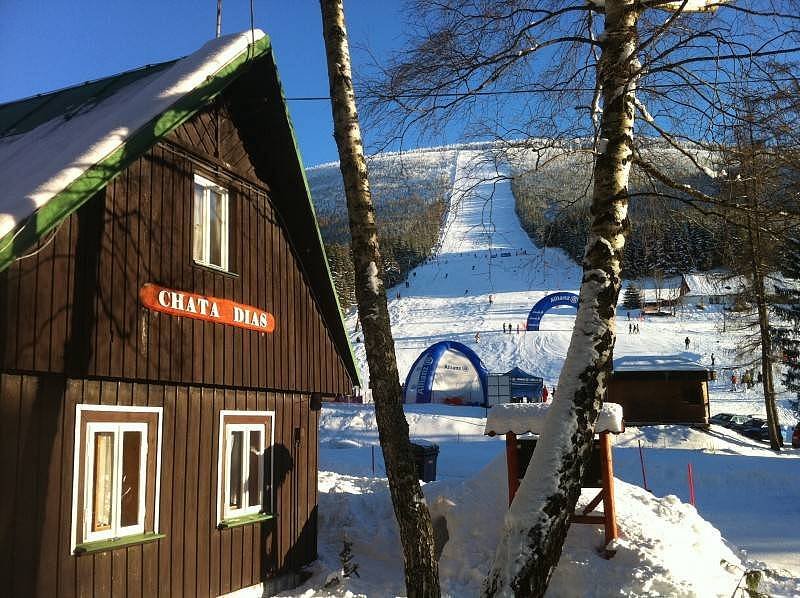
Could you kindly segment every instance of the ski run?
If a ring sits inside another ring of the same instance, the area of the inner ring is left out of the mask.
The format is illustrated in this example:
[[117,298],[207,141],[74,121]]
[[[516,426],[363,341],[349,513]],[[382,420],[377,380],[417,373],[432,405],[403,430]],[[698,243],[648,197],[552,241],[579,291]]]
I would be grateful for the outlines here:
[[[555,597],[654,596],[742,596],[746,571],[763,570],[758,590],[772,596],[800,596],[800,453],[790,448],[777,455],[762,444],[715,425],[706,431],[680,426],[630,427],[614,440],[614,460],[620,538],[613,558],[604,560],[597,550],[603,543],[602,525],[573,525],[547,595]],[[436,256],[409,274],[408,282],[387,290],[402,383],[417,355],[435,342],[454,339],[474,349],[491,372],[505,372],[515,365],[542,378],[549,389],[555,387],[570,338],[574,309],[554,309],[544,316],[540,332],[525,332],[525,320],[532,304],[553,291],[578,291],[581,269],[559,250],[537,248],[518,224],[507,166],[496,164],[487,150],[456,150],[452,193]],[[403,596],[402,557],[382,460],[372,405],[327,404],[320,418],[319,557],[309,581],[282,596]],[[434,520],[444,517],[448,536],[440,560],[441,589],[446,596],[477,596],[494,555],[508,504],[504,440],[483,435],[487,412],[483,408],[429,404],[405,406],[412,436],[439,444],[437,480],[423,486]],[[679,355],[709,366],[712,352],[718,369],[734,366],[736,335],[720,335],[722,312],[690,312],[687,307],[674,318],[641,321],[639,335],[629,335],[624,310],[618,310],[616,356]],[[722,377],[710,383],[711,413],[763,414],[763,399],[758,389],[731,391],[729,381]],[[369,373],[354,310],[348,316],[349,331],[366,386]],[[358,566],[358,576],[341,577],[343,541],[351,543],[349,562]],[[686,466],[693,465],[696,506],[690,505]],[[779,407],[783,425],[795,424],[784,398]],[[642,457],[649,491],[643,490]],[[592,498],[586,490],[582,502]]]

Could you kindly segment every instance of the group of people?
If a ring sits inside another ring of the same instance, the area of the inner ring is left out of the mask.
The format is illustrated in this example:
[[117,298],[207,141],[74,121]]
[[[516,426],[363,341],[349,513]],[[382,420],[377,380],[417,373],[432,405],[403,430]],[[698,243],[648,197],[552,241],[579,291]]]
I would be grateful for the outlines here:
[[629,334],[639,334],[640,331],[638,323],[631,323],[633,322],[629,323]]
[[[513,332],[513,328],[511,323],[505,324],[507,323],[503,323],[503,332],[508,334],[512,334]],[[519,334],[520,332],[520,325],[521,324],[517,323],[516,328],[516,333]]]
[[740,385],[747,390],[751,389],[758,383],[762,383],[762,375],[760,371],[755,376],[754,370],[751,368],[744,371],[740,378],[738,370],[732,370],[731,379],[732,390],[734,391],[738,390]]

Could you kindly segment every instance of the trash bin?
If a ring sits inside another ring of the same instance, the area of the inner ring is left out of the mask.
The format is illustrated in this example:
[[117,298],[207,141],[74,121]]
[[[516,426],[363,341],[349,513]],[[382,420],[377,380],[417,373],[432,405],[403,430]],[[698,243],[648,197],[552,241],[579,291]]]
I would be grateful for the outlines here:
[[411,446],[417,470],[418,479],[425,482],[436,481],[436,468],[439,449],[438,445],[426,440],[420,439],[415,439],[411,442]]

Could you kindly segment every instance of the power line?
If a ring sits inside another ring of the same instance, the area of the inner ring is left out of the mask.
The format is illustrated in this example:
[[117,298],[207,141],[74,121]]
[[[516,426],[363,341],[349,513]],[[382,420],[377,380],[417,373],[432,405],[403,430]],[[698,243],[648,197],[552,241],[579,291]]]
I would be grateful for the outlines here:
[[[548,88],[542,87],[525,89],[466,92],[418,93],[399,94],[389,97],[384,95],[369,93],[356,93],[359,98],[382,99],[399,99],[454,98],[470,96],[490,96],[536,94],[561,93],[591,93],[595,91],[595,87],[576,87]],[[642,89],[664,89],[710,87],[729,87],[743,84],[797,82],[799,78],[793,77],[785,77],[781,78],[766,78],[744,79],[736,81],[726,81],[710,83],[659,83],[643,86]],[[297,96],[285,98],[288,101],[331,101],[331,96]]]

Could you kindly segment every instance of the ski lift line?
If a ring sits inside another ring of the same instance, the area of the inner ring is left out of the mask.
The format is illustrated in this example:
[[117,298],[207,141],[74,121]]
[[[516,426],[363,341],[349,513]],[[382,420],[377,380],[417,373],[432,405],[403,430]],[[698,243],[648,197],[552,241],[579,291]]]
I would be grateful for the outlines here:
[[[390,98],[376,94],[361,94],[356,92],[359,98],[380,99],[422,99],[434,97],[439,98],[454,98],[466,96],[490,96],[559,93],[591,93],[595,91],[595,87],[566,87],[562,88],[534,88],[515,90],[504,90],[469,92],[450,92],[431,94],[399,94]],[[708,86],[732,86],[750,83],[774,83],[793,82],[797,81],[797,77],[780,77],[778,78],[763,78],[743,79],[735,81],[721,81],[704,84]],[[648,88],[659,89],[695,88],[703,84],[681,83],[658,83],[640,87],[644,92]],[[297,96],[285,98],[288,101],[332,101],[331,96]]]

